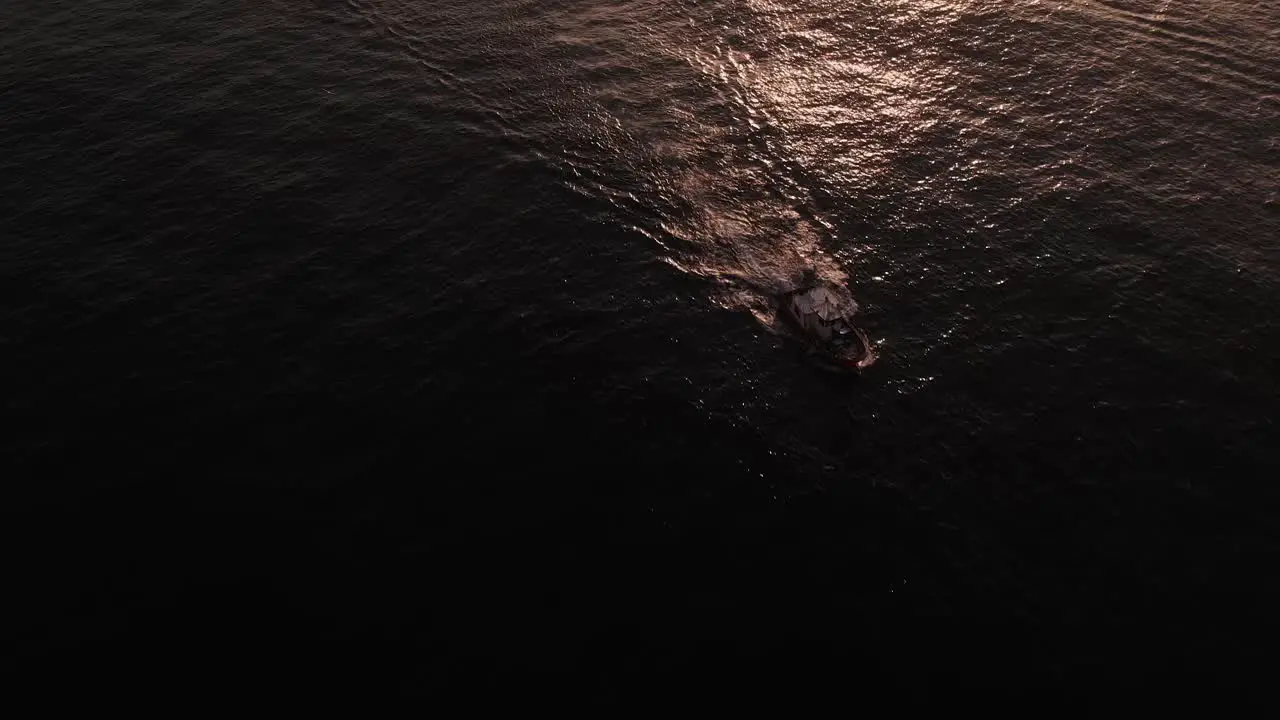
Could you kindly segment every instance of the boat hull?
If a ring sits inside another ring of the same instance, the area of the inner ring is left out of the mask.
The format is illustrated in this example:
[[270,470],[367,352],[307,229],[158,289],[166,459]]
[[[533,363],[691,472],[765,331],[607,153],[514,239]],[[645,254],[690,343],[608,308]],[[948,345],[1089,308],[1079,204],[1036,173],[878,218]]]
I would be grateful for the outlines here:
[[838,301],[839,296],[831,292],[822,292],[822,288],[805,288],[780,296],[780,313],[787,323],[811,349],[815,351],[837,366],[848,369],[861,370],[871,366],[876,360],[874,348],[864,332],[853,324],[851,317],[857,306],[851,301],[846,305],[841,305]]

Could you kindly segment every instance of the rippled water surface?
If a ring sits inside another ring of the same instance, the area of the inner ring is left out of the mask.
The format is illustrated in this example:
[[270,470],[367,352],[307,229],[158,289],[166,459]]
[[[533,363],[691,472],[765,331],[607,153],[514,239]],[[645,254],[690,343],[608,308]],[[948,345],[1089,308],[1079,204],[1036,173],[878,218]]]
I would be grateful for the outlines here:
[[[22,566],[57,589],[31,599],[56,619],[32,625],[33,648],[98,648],[204,602],[190,587],[253,587],[300,637],[329,637],[297,617],[342,618],[343,639],[395,636],[408,646],[440,636],[466,669],[537,667],[541,607],[578,619],[632,602],[659,620],[607,620],[608,641],[568,620],[556,669],[709,614],[723,633],[670,667],[751,637],[758,652],[813,635],[800,617],[839,618],[822,641],[849,653],[846,638],[889,627],[865,653],[929,654],[941,675],[953,667],[911,628],[1017,627],[1027,643],[1002,661],[1042,681],[1143,660],[1153,673],[1185,672],[1209,653],[1246,666],[1252,657],[1227,620],[1257,623],[1274,592],[1280,275],[1280,5],[1273,1],[587,0],[212,2],[10,0],[0,41],[0,347],[6,360],[4,403],[17,428],[0,440],[20,541],[44,548]],[[775,299],[810,271],[850,289],[881,360],[859,378],[826,371],[777,320]],[[441,630],[431,606],[488,608],[478,630]],[[386,672],[401,679],[441,670],[424,659]],[[1117,651],[1077,639],[1123,627]],[[487,586],[460,583],[477,567],[494,567]],[[601,577],[587,596],[578,590],[585,567]],[[1175,625],[1186,643],[1164,653]],[[426,577],[454,578],[442,595]],[[515,592],[526,610],[500,607]]]

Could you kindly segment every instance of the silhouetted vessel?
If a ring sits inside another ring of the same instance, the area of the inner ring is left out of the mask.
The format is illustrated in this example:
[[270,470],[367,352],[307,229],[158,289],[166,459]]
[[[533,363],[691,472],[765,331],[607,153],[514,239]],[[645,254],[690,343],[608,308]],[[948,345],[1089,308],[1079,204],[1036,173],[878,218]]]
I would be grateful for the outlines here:
[[865,334],[853,324],[852,319],[857,310],[857,303],[838,287],[828,282],[805,283],[801,288],[784,294],[780,297],[782,314],[814,348],[824,353],[840,365],[860,370],[873,364],[876,357],[871,344]]

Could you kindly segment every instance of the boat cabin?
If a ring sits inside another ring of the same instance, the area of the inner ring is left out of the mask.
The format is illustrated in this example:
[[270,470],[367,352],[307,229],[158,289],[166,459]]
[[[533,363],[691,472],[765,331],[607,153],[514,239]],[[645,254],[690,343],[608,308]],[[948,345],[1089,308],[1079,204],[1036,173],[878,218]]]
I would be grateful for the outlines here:
[[856,310],[856,306],[838,296],[830,288],[819,286],[792,295],[789,301],[791,313],[802,330],[816,338],[826,341],[839,340],[853,333],[847,318]]

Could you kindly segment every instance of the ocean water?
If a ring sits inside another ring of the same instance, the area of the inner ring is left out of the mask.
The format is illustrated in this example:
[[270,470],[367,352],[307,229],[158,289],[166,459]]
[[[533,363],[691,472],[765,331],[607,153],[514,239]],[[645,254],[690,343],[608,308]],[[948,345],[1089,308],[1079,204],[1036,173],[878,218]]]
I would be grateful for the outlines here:
[[[9,431],[0,439],[13,576],[23,611],[13,616],[15,666],[44,679],[158,672],[176,687],[216,676],[230,688],[331,676],[408,691],[552,678],[607,693],[650,673],[677,683],[709,664],[772,678],[859,666],[867,684],[1199,677],[1230,681],[1262,666],[1276,587],[1280,385],[1280,5],[1273,1],[592,0],[8,1],[0,33],[0,340]],[[850,288],[881,359],[861,376],[828,372],[777,320],[775,299],[809,271]]]

